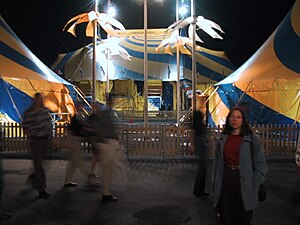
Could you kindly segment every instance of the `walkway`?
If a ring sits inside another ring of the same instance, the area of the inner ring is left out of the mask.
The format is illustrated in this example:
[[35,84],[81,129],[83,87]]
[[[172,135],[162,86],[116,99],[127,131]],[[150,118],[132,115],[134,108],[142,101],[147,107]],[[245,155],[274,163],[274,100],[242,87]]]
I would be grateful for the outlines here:
[[[65,161],[50,160],[47,168],[49,192],[53,194],[49,200],[42,200],[37,197],[37,192],[24,185],[25,180],[30,172],[31,161],[22,159],[5,159],[4,163],[6,184],[3,201],[3,207],[13,213],[11,220],[1,221],[2,225],[215,225],[214,213],[210,198],[198,199],[192,193],[194,177],[197,169],[195,163],[172,161],[163,163],[140,161],[129,163],[124,170],[114,172],[112,190],[120,200],[116,203],[104,204],[100,201],[100,187],[90,189],[86,184],[85,178],[78,173],[74,179],[80,184],[77,188],[63,188]],[[268,196],[266,201],[260,204],[259,208],[255,211],[253,225],[295,225],[300,224],[300,215],[299,196],[297,208],[292,205],[292,195],[299,186],[295,186],[299,181],[294,162],[270,162],[268,178],[266,184]]]

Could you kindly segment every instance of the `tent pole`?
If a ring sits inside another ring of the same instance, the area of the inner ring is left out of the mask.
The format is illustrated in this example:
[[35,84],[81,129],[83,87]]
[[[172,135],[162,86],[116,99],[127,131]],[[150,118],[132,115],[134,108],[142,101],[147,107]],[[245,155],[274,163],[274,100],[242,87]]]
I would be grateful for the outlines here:
[[[97,37],[97,20],[94,20],[93,23],[93,32],[94,30],[93,37],[93,74],[92,81],[93,85],[92,92],[92,102],[95,103],[96,99],[96,83],[97,65],[96,61],[97,57],[96,53]],[[95,10],[96,14],[98,12],[97,7],[98,9],[98,0],[95,0]],[[94,104],[93,108],[93,112],[95,109]]]
[[192,88],[193,92],[192,97],[192,115],[193,117],[194,113],[196,110],[196,73],[195,57],[196,41],[195,37],[196,35],[196,23],[195,6],[195,0],[191,0],[191,15],[193,19],[192,25],[193,31],[193,38],[192,43],[193,41],[192,54]]
[[[109,54],[110,56],[109,51],[109,50],[107,47],[106,52],[107,63],[106,74],[106,106],[108,106],[109,105],[108,98],[110,90],[109,85],[110,84],[109,81]],[[108,39],[110,37],[107,37],[107,41]]]
[[[179,46],[177,46],[176,49],[176,55],[177,73],[177,84],[176,82],[177,90],[177,108],[176,106],[177,114],[177,125],[181,124],[180,123],[180,113],[181,105],[180,84],[180,55]],[[176,21],[180,20],[179,19],[179,5],[178,1],[180,0],[176,0]]]
[[77,89],[77,87],[75,85],[74,88],[77,93],[88,106],[92,109],[92,107],[85,98],[80,89]]
[[[107,72],[106,77],[106,106],[110,105],[109,104],[108,100],[110,99],[108,97],[109,95],[110,90],[109,85],[110,87],[109,83],[110,85],[109,78],[109,61],[110,53],[108,47],[107,50],[107,70],[106,74]],[[110,0],[108,0],[107,13],[108,14],[110,7]],[[107,33],[107,42],[110,37],[109,33],[108,35]]]
[[206,104],[215,93],[218,89],[219,87],[219,86],[211,93],[213,94],[210,94],[210,95],[206,100],[205,102]]
[[147,42],[147,28],[148,24],[147,17],[147,0],[144,0],[144,126],[147,126],[148,124],[148,59]]

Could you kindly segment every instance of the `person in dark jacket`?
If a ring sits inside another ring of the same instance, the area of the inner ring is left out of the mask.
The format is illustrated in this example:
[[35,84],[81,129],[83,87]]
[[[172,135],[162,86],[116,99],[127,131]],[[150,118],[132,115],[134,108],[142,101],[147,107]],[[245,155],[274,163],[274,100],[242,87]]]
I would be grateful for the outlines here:
[[109,104],[108,103],[109,108],[104,110],[96,110],[96,112],[92,114],[91,119],[90,119],[93,129],[92,135],[94,136],[92,141],[96,151],[96,156],[98,157],[99,161],[102,171],[102,202],[115,202],[119,199],[112,194],[110,187],[112,182],[112,168],[115,164],[115,166],[122,167],[122,163],[120,159],[119,144],[118,139],[112,119],[112,111],[110,107],[111,99],[109,96],[108,100]]
[[41,93],[36,93],[34,96],[34,101],[32,105],[25,111],[23,119],[23,129],[29,140],[30,145],[33,159],[34,173],[29,176],[26,183],[32,183],[33,187],[37,189],[39,193],[39,197],[43,199],[47,199],[51,196],[46,190],[46,176],[45,171],[43,165],[43,161],[46,157],[51,147],[51,137],[53,129],[52,121],[50,116],[49,111],[44,105],[43,101],[43,97]]
[[204,117],[202,112],[200,111],[195,111],[193,116],[193,120],[191,132],[192,132],[191,137],[191,145],[193,152],[197,155],[198,159],[198,169],[194,185],[194,189],[193,192],[195,196],[200,197],[208,196],[210,194],[205,191],[206,176],[207,170],[207,151],[206,126],[204,122]]
[[233,108],[229,113],[227,117],[223,132],[216,144],[213,172],[213,204],[220,214],[222,223],[224,225],[250,225],[252,217],[253,211],[258,205],[258,193],[260,185],[264,182],[267,172],[267,165],[262,145],[258,137],[252,131],[246,120],[244,113],[240,108]]

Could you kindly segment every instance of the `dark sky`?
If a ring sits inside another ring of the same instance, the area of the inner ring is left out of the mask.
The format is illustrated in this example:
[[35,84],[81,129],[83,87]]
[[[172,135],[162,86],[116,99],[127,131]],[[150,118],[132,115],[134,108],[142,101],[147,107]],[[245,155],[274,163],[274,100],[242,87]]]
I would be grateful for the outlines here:
[[[199,33],[201,38],[206,42],[202,46],[212,49],[219,50],[224,50],[235,65],[239,66],[249,58],[266,40],[279,24],[293,5],[296,0],[196,0],[196,13],[219,24],[226,33],[222,35],[225,40],[213,40],[205,34]],[[49,66],[53,63],[58,54],[76,49],[88,44],[91,40],[84,37],[84,33],[83,29],[78,29],[78,37],[76,38],[67,33],[62,30],[67,21],[73,17],[81,13],[88,12],[94,9],[93,1],[89,0],[15,0],[6,0],[1,2],[0,12],[2,16],[18,36],[36,56]],[[136,0],[111,0],[111,3],[116,5],[118,9],[118,14],[116,18],[124,25],[126,29],[143,29],[143,5]],[[148,9],[148,28],[165,28],[175,21],[175,4],[176,0],[162,0],[162,4],[153,0],[148,0],[149,4]],[[99,11],[102,13],[107,1],[99,0]],[[190,0],[184,0],[189,6]]]

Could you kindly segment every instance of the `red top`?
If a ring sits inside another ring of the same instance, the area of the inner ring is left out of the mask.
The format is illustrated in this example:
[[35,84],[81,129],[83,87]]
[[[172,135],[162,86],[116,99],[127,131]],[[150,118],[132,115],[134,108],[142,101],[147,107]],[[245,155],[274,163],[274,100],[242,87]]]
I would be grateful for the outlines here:
[[239,166],[239,158],[240,146],[242,142],[243,138],[242,136],[238,135],[228,135],[228,137],[224,147],[224,163],[227,165],[235,166]]

